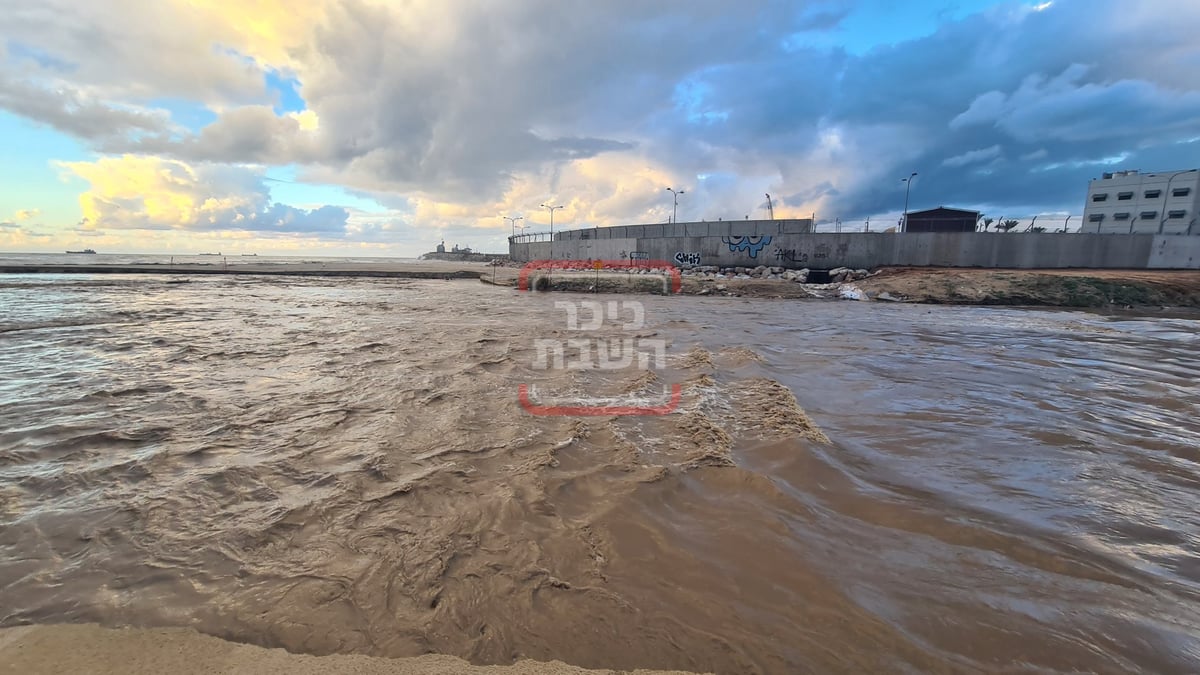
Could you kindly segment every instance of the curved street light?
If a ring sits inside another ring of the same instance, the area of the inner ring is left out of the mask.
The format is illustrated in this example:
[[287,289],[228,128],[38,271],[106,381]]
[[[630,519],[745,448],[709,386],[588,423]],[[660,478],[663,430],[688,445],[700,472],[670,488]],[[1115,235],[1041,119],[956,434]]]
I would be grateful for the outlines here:
[[549,210],[550,214],[550,258],[554,260],[553,249],[553,244],[554,240],[553,236],[554,210],[563,208],[563,205],[551,205],[543,203],[540,206]]
[[907,216],[911,183],[912,179],[919,175],[917,172],[912,172],[909,177],[900,180],[906,184],[906,192],[902,223],[901,232],[907,232]]
[[677,222],[677,214],[678,196],[682,194],[686,194],[684,190],[676,190],[670,187],[667,187],[666,190],[672,192],[674,197],[673,202],[673,208],[672,223]]
[[1162,234],[1165,227],[1165,221],[1167,217],[1169,206],[1169,200],[1171,196],[1171,184],[1175,178],[1185,173],[1192,173],[1192,171],[1184,171],[1175,173],[1168,181],[1166,189],[1164,192],[1164,198],[1163,209],[1161,215],[1158,233]]
[[516,221],[523,220],[523,217],[515,217],[501,216],[506,220],[510,221],[512,228],[512,235],[515,239],[516,233]]

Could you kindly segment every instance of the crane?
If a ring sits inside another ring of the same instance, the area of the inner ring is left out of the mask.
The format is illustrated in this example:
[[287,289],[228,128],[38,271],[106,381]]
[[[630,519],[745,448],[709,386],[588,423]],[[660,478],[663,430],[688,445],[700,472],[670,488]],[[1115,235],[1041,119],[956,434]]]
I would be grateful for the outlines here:
[[766,195],[768,211],[769,211],[769,216],[771,220],[774,220],[773,205],[770,196],[768,192]]

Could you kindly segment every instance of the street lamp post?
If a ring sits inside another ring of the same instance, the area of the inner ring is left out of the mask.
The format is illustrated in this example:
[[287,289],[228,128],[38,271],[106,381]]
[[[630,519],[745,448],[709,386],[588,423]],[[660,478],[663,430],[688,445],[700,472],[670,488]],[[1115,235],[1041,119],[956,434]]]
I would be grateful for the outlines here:
[[909,177],[900,180],[906,184],[906,191],[905,202],[902,220],[901,232],[907,232],[907,214],[911,184],[911,180],[919,174],[916,172],[912,172]]
[[673,208],[672,223],[677,222],[677,214],[678,196],[685,193],[684,189],[676,191],[674,188],[667,187],[666,190],[673,193]]
[[1160,221],[1160,225],[1158,233],[1162,234],[1165,227],[1165,221],[1167,217],[1169,206],[1169,200],[1171,196],[1171,184],[1175,178],[1185,173],[1191,173],[1189,172],[1178,172],[1171,176],[1171,177],[1168,181],[1166,189],[1164,192],[1164,201]]
[[512,228],[512,235],[515,239],[516,233],[516,221],[523,220],[523,217],[515,217],[501,216],[506,220],[510,221]]
[[554,260],[553,245],[554,239],[553,234],[554,210],[563,208],[563,205],[550,205],[543,203],[540,206],[549,210],[550,214],[550,259]]

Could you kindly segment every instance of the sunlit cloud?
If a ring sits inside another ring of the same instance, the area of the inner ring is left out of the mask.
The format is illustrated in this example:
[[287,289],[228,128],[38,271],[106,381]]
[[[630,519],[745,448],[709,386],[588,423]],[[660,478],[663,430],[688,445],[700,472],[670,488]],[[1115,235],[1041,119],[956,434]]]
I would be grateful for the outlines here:
[[[667,186],[682,189],[679,219],[763,218],[769,192],[777,216],[848,220],[897,213],[903,200],[900,178],[919,170],[913,204],[988,205],[1073,210],[1099,158],[1158,168],[1188,168],[1200,134],[1200,54],[1191,27],[1200,24],[1200,2],[933,0],[922,8],[937,21],[874,34],[869,2],[801,3],[786,11],[773,0],[749,0],[736,8],[721,0],[698,0],[687,4],[630,2],[567,4],[543,0],[485,3],[247,0],[117,0],[107,3],[0,0],[0,109],[70,140],[84,150],[68,157],[49,150],[37,160],[59,167],[78,192],[78,214],[64,218],[54,204],[0,196],[0,213],[42,212],[4,221],[31,246],[46,232],[54,249],[79,236],[116,237],[105,246],[152,245],[230,236],[346,251],[360,245],[417,254],[444,235],[473,246],[502,248],[512,226],[502,216],[519,214],[530,229],[549,229],[544,202],[562,203],[554,227],[596,227],[633,222],[665,222],[674,212]],[[295,175],[283,199],[271,198],[267,170]],[[336,194],[355,194],[353,211]]]

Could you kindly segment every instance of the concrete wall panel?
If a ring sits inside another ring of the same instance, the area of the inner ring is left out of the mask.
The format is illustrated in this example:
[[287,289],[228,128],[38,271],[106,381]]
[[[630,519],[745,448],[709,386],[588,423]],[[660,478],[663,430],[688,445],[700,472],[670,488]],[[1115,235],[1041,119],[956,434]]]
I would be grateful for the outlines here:
[[1192,237],[1173,235],[1160,235],[1153,237],[1148,256],[1148,267],[1154,269],[1200,269],[1200,237]]
[[[792,268],[830,269],[835,267],[872,268],[883,266],[928,266],[1014,268],[1159,268],[1200,269],[1200,237],[1136,234],[978,233],[789,233],[755,234],[758,226],[771,227],[773,221],[721,222],[702,224],[695,223],[608,228],[615,234],[622,232],[641,236],[564,240],[555,241],[555,257],[575,259],[620,258],[621,252],[644,251],[653,259],[674,260],[676,253],[699,254],[701,265],[739,266],[774,265]],[[549,256],[549,242],[513,244],[510,251],[516,261]],[[679,237],[648,237],[647,232],[680,232]]]

